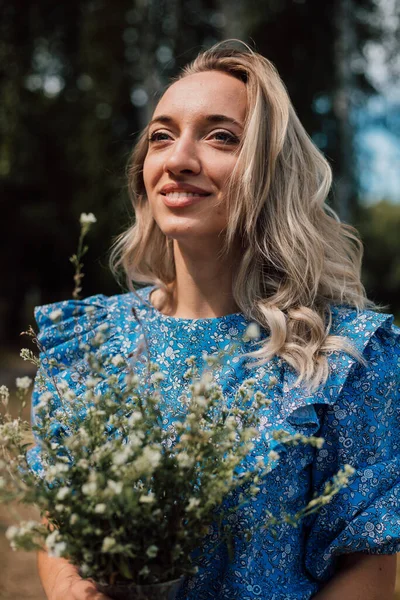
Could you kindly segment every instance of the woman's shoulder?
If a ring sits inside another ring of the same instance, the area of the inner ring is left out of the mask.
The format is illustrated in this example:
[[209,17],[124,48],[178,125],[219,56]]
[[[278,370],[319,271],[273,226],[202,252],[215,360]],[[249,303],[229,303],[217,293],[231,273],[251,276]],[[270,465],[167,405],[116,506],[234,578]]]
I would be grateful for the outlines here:
[[108,296],[100,294],[77,300],[71,299],[37,306],[34,311],[35,319],[39,329],[37,337],[41,351],[48,351],[57,347],[72,344],[80,337],[80,341],[87,336],[108,333],[108,337],[117,331],[126,330],[126,324],[130,321],[134,321],[141,312],[146,309],[146,297],[149,286],[136,291]]
[[355,419],[362,408],[371,403],[384,413],[389,405],[398,407],[400,391],[400,328],[395,325],[393,315],[386,313],[369,310],[358,311],[349,307],[338,307],[333,312],[331,334],[346,337],[358,351],[359,357],[353,356],[346,352],[332,352],[330,358],[330,371],[328,379],[323,389],[316,394],[317,399],[323,404],[330,405],[332,414],[336,412],[350,401],[354,409],[353,415]]
[[[332,352],[336,367],[331,374],[331,379],[337,378],[342,369],[343,375],[354,377],[369,377],[372,370],[379,371],[380,376],[390,370],[397,378],[400,371],[400,328],[394,324],[394,318],[392,314],[370,310],[358,310],[354,307],[344,306],[336,306],[332,309],[332,322],[330,331],[331,335],[346,337],[356,349],[362,357],[361,361],[346,353]],[[344,383],[346,377],[342,377]]]
[[331,322],[329,331],[330,335],[347,339],[358,352],[358,358],[344,350],[333,350],[328,353],[329,374],[326,382],[315,391],[310,392],[304,383],[296,385],[297,374],[289,365],[283,367],[283,408],[287,419],[295,424],[311,424],[316,427],[320,425],[314,409],[317,405],[333,409],[342,403],[350,391],[354,403],[362,404],[367,390],[371,390],[373,385],[381,388],[385,386],[390,389],[392,398],[399,394],[400,386],[400,328],[395,325],[393,315],[370,310],[358,310],[347,305],[331,306]]
[[330,307],[332,318],[331,329],[330,333],[334,335],[343,335],[352,336],[353,338],[362,337],[368,338],[369,334],[381,328],[399,333],[400,329],[394,324],[394,316],[390,313],[366,309],[357,309],[356,307],[345,305],[331,305]]
[[361,354],[368,350],[371,354],[371,349],[377,351],[380,345],[397,347],[398,348],[400,344],[400,328],[394,324],[394,317],[391,313],[380,312],[372,310],[358,310],[357,308],[344,305],[331,306],[331,312],[332,318],[329,334],[337,336],[346,337]]

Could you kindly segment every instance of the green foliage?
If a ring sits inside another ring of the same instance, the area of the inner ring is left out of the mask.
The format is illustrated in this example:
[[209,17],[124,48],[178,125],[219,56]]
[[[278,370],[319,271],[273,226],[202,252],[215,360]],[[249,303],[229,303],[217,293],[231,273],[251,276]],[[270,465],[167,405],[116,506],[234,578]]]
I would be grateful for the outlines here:
[[364,245],[363,280],[369,296],[377,303],[387,307],[400,321],[400,204],[396,204],[382,201],[377,204],[360,208],[356,224],[360,232]]

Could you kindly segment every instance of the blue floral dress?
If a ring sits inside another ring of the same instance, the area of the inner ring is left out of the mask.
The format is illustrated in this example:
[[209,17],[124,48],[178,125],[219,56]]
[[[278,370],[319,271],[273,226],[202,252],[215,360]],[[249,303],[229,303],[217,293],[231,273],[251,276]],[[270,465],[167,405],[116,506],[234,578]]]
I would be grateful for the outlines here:
[[[133,306],[145,329],[150,344],[150,357],[167,376],[160,384],[165,404],[165,427],[179,410],[178,399],[188,382],[182,377],[187,369],[186,358],[195,355],[198,368],[204,365],[202,355],[228,349],[233,341],[240,344],[236,353],[228,357],[215,375],[227,398],[231,398],[242,382],[250,376],[256,379],[256,386],[273,401],[261,418],[261,438],[255,449],[257,455],[266,454],[272,449],[279,451],[280,459],[262,483],[259,495],[231,517],[231,525],[234,535],[234,553],[230,558],[224,544],[216,545],[218,533],[211,531],[205,540],[198,574],[187,580],[178,600],[308,600],[334,574],[337,556],[348,553],[392,554],[400,551],[400,436],[399,417],[400,329],[394,326],[392,316],[369,311],[358,312],[346,306],[334,307],[331,334],[347,336],[368,362],[365,366],[343,352],[334,352],[329,355],[330,375],[326,384],[311,396],[304,387],[293,387],[296,375],[288,365],[277,357],[261,367],[248,368],[243,353],[255,349],[253,340],[243,341],[242,337],[250,321],[241,313],[206,319],[186,319],[164,316],[151,305],[150,295],[156,286],[147,286],[136,292],[108,297],[97,295],[81,301],[69,301],[38,307],[35,314],[40,330],[39,339],[44,351],[43,362],[52,356],[66,365],[55,375],[73,385],[77,394],[83,393],[79,375],[86,370],[79,344],[87,341],[108,325],[101,351],[107,356],[127,355],[136,350],[143,337],[142,329],[132,312]],[[349,485],[341,490],[330,503],[295,528],[288,524],[278,526],[275,538],[270,530],[253,527],[262,523],[267,511],[278,516],[280,511],[293,514],[304,506],[342,466],[348,463],[357,469]],[[275,429],[321,436],[326,440],[321,449],[308,446],[283,446],[271,438]],[[31,467],[40,472],[40,449],[37,445],[30,454]],[[36,382],[33,398],[33,419],[41,390]],[[56,325],[49,316],[55,310],[61,311],[61,320]],[[122,367],[110,365],[110,371],[122,377]],[[254,532],[251,541],[246,541],[245,532],[249,526]],[[267,332],[261,328],[261,338],[267,338]]]

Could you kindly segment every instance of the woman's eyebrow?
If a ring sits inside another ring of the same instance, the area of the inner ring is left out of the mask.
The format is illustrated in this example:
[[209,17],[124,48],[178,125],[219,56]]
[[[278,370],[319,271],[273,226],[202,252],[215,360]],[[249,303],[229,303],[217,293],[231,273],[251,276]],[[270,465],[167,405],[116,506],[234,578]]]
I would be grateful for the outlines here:
[[240,127],[244,126],[239,122],[232,118],[225,115],[219,114],[213,114],[211,115],[206,116],[206,121],[214,123],[223,122],[230,123],[236,125]]
[[[228,123],[233,124],[241,128],[243,128],[242,124],[234,119],[225,115],[219,114],[212,114],[204,116],[204,120],[211,123]],[[159,115],[153,119],[149,122],[148,127],[149,127],[155,123],[169,124],[174,123],[174,119],[167,115]]]

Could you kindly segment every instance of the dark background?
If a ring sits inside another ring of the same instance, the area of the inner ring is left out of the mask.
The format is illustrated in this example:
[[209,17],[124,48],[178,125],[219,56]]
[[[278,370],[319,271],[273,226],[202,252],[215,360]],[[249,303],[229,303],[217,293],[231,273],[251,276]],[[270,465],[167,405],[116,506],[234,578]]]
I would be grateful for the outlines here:
[[[71,297],[73,269],[67,258],[75,251],[79,230],[78,220],[81,212],[93,212],[99,221],[90,233],[90,249],[85,261],[84,295],[119,293],[119,288],[107,270],[108,251],[114,237],[124,230],[132,218],[126,191],[125,168],[128,154],[151,112],[155,99],[169,78],[202,49],[230,36],[243,39],[276,64],[304,126],[331,162],[335,178],[330,203],[344,220],[359,228],[365,243],[364,280],[370,297],[400,316],[400,263],[399,258],[400,204],[386,200],[364,203],[361,171],[370,167],[358,159],[355,137],[367,114],[368,99],[379,93],[368,74],[367,46],[372,42],[385,45],[387,36],[377,0],[125,0],[69,0],[65,2],[0,0],[0,193],[2,233],[0,240],[0,348],[20,347],[19,331],[33,321],[32,306]],[[399,112],[389,123],[400,137]]]

